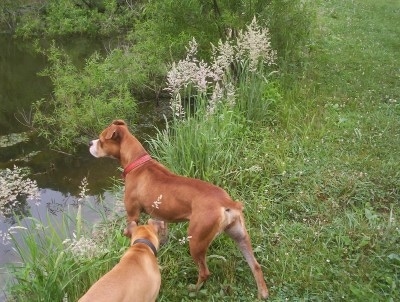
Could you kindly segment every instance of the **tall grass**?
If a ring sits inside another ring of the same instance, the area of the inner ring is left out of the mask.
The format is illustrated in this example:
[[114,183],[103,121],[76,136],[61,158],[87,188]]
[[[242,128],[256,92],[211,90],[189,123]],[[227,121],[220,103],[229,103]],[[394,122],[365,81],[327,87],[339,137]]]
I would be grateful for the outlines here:
[[245,160],[245,138],[250,135],[250,126],[253,122],[258,125],[264,125],[273,122],[273,107],[280,101],[281,97],[277,83],[268,72],[273,73],[276,53],[271,46],[268,30],[259,26],[255,18],[245,31],[239,33],[237,38],[219,42],[217,46],[212,45],[213,49],[213,60],[209,64],[197,58],[197,42],[193,39],[187,48],[187,54],[185,59],[173,64],[171,70],[168,74],[168,89],[171,95],[171,108],[173,112],[173,121],[167,121],[167,126],[165,130],[159,131],[157,136],[153,139],[149,140],[152,153],[158,157],[175,171],[182,174],[213,181],[220,184],[224,182],[220,177],[236,174],[239,166],[241,170],[257,170],[258,166],[246,166]]
[[[25,218],[19,222],[17,227],[12,227],[10,231],[12,243],[21,261],[8,266],[12,277],[8,286],[10,301],[75,301],[102,275],[110,269],[118,261],[128,243],[121,231],[124,220],[109,217],[105,211],[105,205],[93,205],[85,198],[81,199],[77,208],[71,208],[62,214],[61,218],[57,220],[49,214],[41,219]],[[97,211],[99,222],[93,226],[87,223],[83,217],[83,210]]]
[[[171,125],[167,125],[166,129],[158,132],[155,138],[149,141],[152,154],[167,164],[177,173],[184,175],[188,175],[207,180],[215,179],[220,175],[225,175],[235,164],[236,158],[241,156],[241,140],[239,136],[246,132],[245,126],[238,121],[233,112],[225,112],[224,114],[207,118],[200,122],[197,117],[189,118],[187,121]],[[222,167],[214,164],[223,161],[226,165]],[[225,152],[215,152],[215,150],[225,150]]]

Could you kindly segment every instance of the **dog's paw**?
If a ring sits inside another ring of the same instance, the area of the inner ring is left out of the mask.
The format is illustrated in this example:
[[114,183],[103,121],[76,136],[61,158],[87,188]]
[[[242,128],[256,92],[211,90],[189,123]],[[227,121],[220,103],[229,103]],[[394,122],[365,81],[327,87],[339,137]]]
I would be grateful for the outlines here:
[[187,287],[188,291],[191,292],[197,292],[198,290],[196,284],[189,284]]

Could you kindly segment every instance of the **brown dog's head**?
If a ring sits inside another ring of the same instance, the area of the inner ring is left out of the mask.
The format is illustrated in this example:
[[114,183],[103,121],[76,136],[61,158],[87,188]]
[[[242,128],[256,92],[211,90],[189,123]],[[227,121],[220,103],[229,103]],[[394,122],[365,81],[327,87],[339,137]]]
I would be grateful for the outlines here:
[[123,120],[114,120],[110,126],[109,126],[100,134],[99,139],[90,141],[89,144],[89,150],[91,154],[95,157],[103,157],[107,156],[119,159],[120,157],[120,144],[122,139],[128,130],[127,125]]
[[127,227],[124,231],[124,233],[126,236],[131,238],[131,244],[137,239],[146,239],[150,241],[155,245],[156,249],[158,249],[161,243],[165,241],[165,239],[167,232],[166,223],[163,221],[153,219],[149,219],[147,225],[142,225],[138,226],[136,222],[133,221],[129,223]]

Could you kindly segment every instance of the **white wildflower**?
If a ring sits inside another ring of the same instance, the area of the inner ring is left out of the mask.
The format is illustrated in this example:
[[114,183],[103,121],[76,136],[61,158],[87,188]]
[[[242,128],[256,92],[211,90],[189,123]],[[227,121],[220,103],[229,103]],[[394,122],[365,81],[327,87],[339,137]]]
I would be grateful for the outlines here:
[[153,202],[152,207],[158,209],[159,209],[159,207],[162,202],[161,201],[162,197],[162,193],[157,199],[157,200]]
[[79,195],[78,202],[82,202],[84,200],[88,197],[88,192],[89,190],[87,189],[88,185],[88,182],[86,177],[84,177],[81,182],[80,186],[79,187],[80,190]]
[[184,237],[180,239],[179,238],[179,242],[182,246],[183,245],[189,242],[189,240],[193,237],[191,236],[186,236],[188,237]]
[[220,39],[217,47],[212,44],[213,59],[213,63],[211,67],[212,71],[213,71],[212,75],[214,81],[218,81],[222,79],[223,75],[229,70],[230,66],[234,60],[234,56],[235,52],[234,47],[231,45],[229,40],[224,42],[223,43]]
[[197,42],[193,37],[193,40],[189,42],[189,47],[186,47],[187,53],[185,60],[181,60],[177,63],[173,63],[170,70],[167,75],[167,86],[166,90],[170,92],[172,97],[179,93],[181,89],[187,88],[189,85],[193,85],[201,93],[205,93],[207,88],[208,80],[212,75],[211,69],[207,63],[203,61],[199,61],[196,57],[197,53]]
[[194,75],[193,82],[195,87],[197,88],[198,92],[203,94],[206,92],[207,88],[208,80],[207,80],[212,74],[211,70],[207,63],[203,61],[202,61],[198,64],[196,72]]
[[260,166],[256,165],[253,166],[247,169],[247,171],[252,172],[261,172],[262,170],[262,168]]
[[178,92],[170,101],[170,106],[172,110],[172,111],[177,118],[184,118],[185,116],[185,111],[182,105],[181,98],[180,94]]
[[63,241],[63,244],[66,245],[66,250],[70,251],[74,256],[83,259],[87,259],[95,257],[108,252],[108,250],[103,248],[99,243],[92,239],[86,238],[82,235],[78,240],[75,235],[77,234],[73,233],[73,239],[67,239]]
[[4,231],[0,230],[0,239],[3,245],[8,245],[11,241],[11,236],[9,231]]

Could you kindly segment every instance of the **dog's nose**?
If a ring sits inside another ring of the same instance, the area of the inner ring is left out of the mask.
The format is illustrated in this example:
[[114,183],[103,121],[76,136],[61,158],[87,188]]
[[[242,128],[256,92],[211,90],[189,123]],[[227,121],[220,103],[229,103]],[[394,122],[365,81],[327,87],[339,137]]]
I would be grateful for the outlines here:
[[90,140],[88,144],[89,146],[90,148],[93,144],[92,140],[91,142]]

